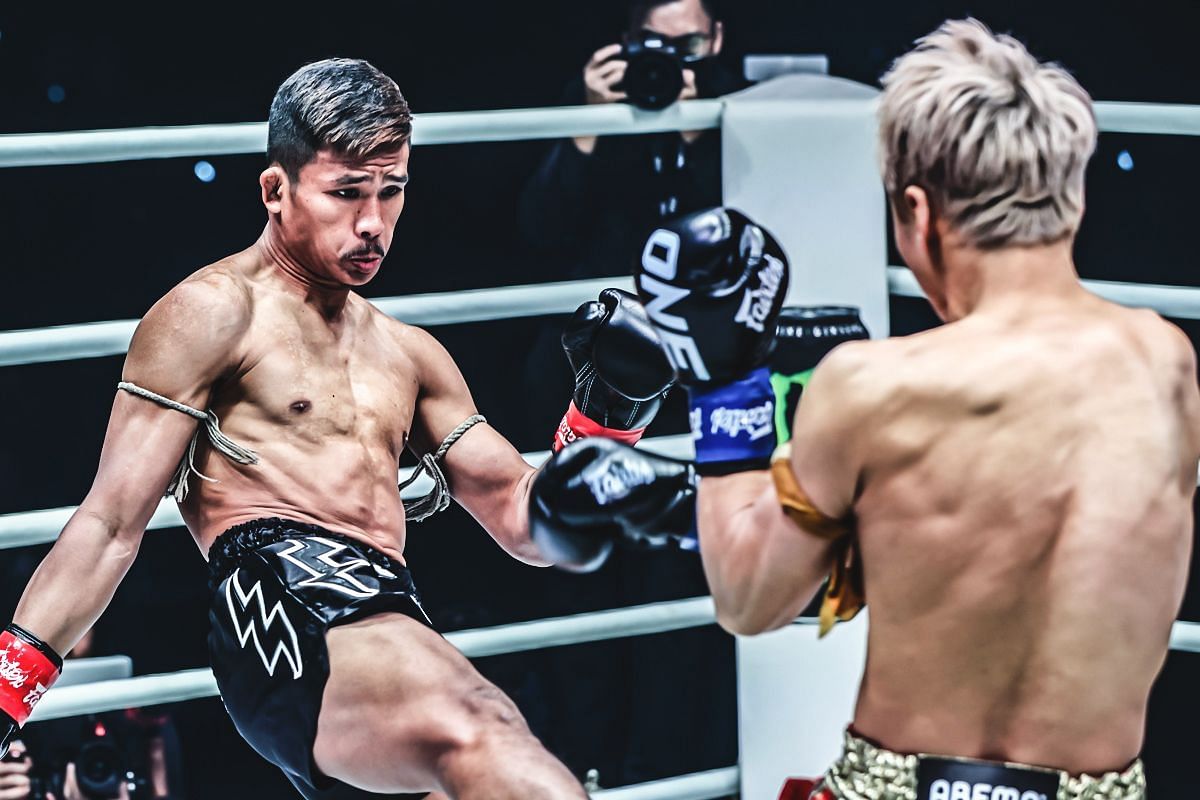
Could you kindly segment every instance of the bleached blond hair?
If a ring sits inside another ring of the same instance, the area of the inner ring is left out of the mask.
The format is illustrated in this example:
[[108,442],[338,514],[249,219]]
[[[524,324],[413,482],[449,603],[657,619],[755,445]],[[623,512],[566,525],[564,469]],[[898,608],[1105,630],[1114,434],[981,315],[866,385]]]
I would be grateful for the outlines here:
[[969,19],[950,21],[918,41],[914,49],[897,60],[881,81],[884,88],[879,108],[879,146],[885,188],[902,221],[908,220],[903,194],[908,185],[924,188],[935,211],[971,245],[982,248],[1050,243],[1073,234],[1079,226],[1084,206],[1084,171],[1096,144],[1097,130],[1090,96],[1069,73],[1055,63],[1039,63],[1016,38],[993,34],[981,21]]

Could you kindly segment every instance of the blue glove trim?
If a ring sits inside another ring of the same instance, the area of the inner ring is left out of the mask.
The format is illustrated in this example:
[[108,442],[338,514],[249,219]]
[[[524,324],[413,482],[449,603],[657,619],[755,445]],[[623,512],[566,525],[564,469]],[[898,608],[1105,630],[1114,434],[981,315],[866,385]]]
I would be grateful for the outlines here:
[[767,468],[777,442],[774,420],[775,394],[770,381],[770,370],[762,366],[740,380],[710,389],[689,388],[690,422],[695,445],[697,470],[702,474],[727,471],[721,465],[732,466],[736,463],[739,469]]

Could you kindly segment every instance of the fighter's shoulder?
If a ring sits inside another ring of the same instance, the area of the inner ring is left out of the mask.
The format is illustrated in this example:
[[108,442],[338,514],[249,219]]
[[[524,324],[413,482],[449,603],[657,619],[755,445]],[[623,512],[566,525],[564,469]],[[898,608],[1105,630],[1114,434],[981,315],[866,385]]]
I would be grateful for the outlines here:
[[252,307],[250,292],[237,276],[227,271],[204,267],[179,283],[152,306],[134,332],[126,362],[127,379],[134,380],[145,374],[153,375],[155,385],[160,385],[161,371],[176,368],[185,362],[209,372],[224,368],[238,356],[240,343],[251,323]]
[[1109,306],[1109,320],[1116,323],[1109,326],[1114,335],[1109,339],[1122,349],[1132,350],[1150,362],[1157,370],[1168,367],[1194,369],[1196,361],[1195,352],[1191,341],[1183,330],[1151,309]]
[[223,262],[217,262],[195,272],[176,285],[151,307],[143,321],[152,323],[183,324],[205,324],[220,332],[243,331],[251,319],[253,304],[253,293],[248,281],[238,272]]
[[1160,354],[1168,360],[1169,365],[1182,372],[1182,377],[1190,382],[1195,380],[1197,367],[1197,359],[1195,349],[1188,335],[1178,326],[1147,309],[1140,309],[1139,314],[1144,333],[1149,341],[1149,352]]
[[900,356],[897,341],[892,339],[870,340],[863,339],[842,343],[829,352],[821,361],[812,376],[810,387],[843,405],[853,402],[860,404],[868,403],[891,392],[896,361]]
[[371,304],[369,313],[373,322],[383,331],[398,353],[409,359],[421,369],[449,369],[454,367],[453,360],[441,342],[424,328],[392,318]]

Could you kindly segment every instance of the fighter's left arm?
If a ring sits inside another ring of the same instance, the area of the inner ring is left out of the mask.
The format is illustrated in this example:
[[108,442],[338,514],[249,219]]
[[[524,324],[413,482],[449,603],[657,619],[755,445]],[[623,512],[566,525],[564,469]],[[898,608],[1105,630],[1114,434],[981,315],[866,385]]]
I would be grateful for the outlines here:
[[[697,512],[701,555],[721,626],[736,634],[751,635],[781,627],[792,621],[812,598],[831,569],[833,550],[830,541],[804,529],[784,514],[770,472],[761,470],[702,478],[699,486]],[[837,348],[822,361],[805,390],[793,425],[792,466],[801,486],[817,510],[830,519],[840,519],[852,509],[861,466],[856,443],[859,424],[850,380],[857,371],[857,352],[868,343],[852,343]]]
[[[537,566],[549,566],[529,537],[528,494],[535,471],[506,439],[486,422],[474,425],[447,451],[440,463],[454,499],[467,510],[505,551],[522,562]],[[457,426],[478,412],[466,382],[451,356],[434,337],[419,329],[411,329],[417,345],[412,352],[419,365],[420,383],[409,447],[417,454],[433,453]]]

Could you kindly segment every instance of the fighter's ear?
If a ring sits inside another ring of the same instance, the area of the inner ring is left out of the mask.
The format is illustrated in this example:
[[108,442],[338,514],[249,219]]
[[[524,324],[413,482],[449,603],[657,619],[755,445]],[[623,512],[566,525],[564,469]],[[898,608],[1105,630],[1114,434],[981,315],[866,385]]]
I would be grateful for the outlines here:
[[277,164],[272,164],[261,173],[259,179],[263,203],[270,214],[278,214],[281,210],[283,193],[287,190],[288,182],[288,177],[285,170]]
[[932,213],[928,196],[923,188],[914,185],[910,185],[904,188],[902,199],[904,207],[902,216],[910,220],[917,234],[923,239],[927,237],[932,224],[933,226]]

